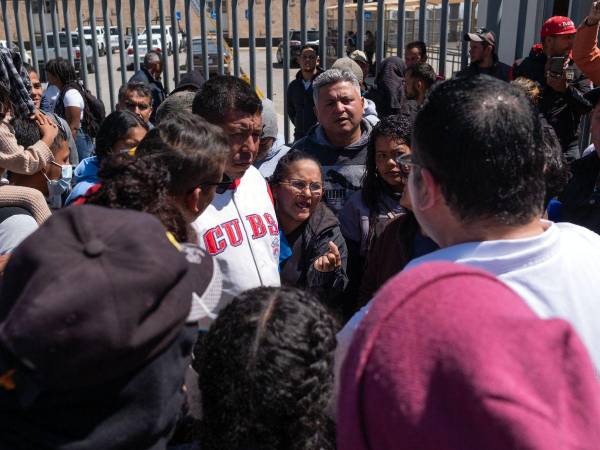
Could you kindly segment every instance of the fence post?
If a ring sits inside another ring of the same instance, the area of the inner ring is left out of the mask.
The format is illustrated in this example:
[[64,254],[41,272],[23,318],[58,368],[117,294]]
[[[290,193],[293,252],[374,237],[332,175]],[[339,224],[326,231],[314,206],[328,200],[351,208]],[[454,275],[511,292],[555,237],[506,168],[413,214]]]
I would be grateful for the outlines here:
[[239,34],[238,11],[238,0],[231,0],[231,16],[232,26],[233,48],[234,75],[236,77],[240,77],[240,66],[239,55],[240,51],[239,40]]
[[[168,93],[170,90],[170,80],[168,62],[169,51],[168,44],[166,38],[166,30],[164,14],[164,0],[158,0],[158,6],[160,27],[161,31],[160,33],[161,37],[162,54],[163,64],[163,82],[164,88]],[[171,40],[171,51],[174,51],[173,46],[173,37]]]
[[405,0],[398,0],[397,21],[397,52],[398,56],[402,57],[404,53],[404,45],[405,38],[404,40],[405,18]]
[[[33,66],[40,76],[40,80],[43,75],[40,72],[37,55],[37,48],[35,36],[34,24],[31,0],[26,0],[25,4],[26,6],[27,23],[31,50]],[[19,0],[15,0],[16,3]]]
[[272,50],[271,7],[271,0],[265,0],[265,12],[266,34],[266,65],[267,87],[267,97],[271,99],[273,98],[272,73],[273,68],[272,55]]
[[216,16],[217,14],[216,21],[217,45],[218,56],[218,71],[219,75],[224,75],[224,54],[223,56],[224,48],[223,44],[222,21],[222,0],[215,0]]
[[341,58],[345,56],[344,52],[345,42],[345,25],[344,21],[345,19],[344,0],[338,0],[338,7],[337,5],[338,13],[338,21],[337,32],[338,36],[337,49],[337,58]]
[[379,71],[380,65],[384,58],[384,47],[385,43],[384,38],[384,31],[385,7],[384,0],[377,0],[377,33],[376,56],[376,63],[377,71]]
[[448,38],[447,34],[448,24],[448,20],[449,0],[442,0],[441,20],[440,27],[440,38],[439,57],[438,72],[440,76],[446,77],[446,62],[447,48]]
[[119,44],[119,48],[120,56],[119,54],[121,82],[122,85],[126,84],[127,80],[126,73],[127,68],[126,57],[126,51],[124,41],[123,31],[124,29],[123,25],[122,4],[122,0],[116,0],[117,18],[118,36]]
[[249,39],[250,79],[253,90],[256,86],[256,45],[255,38],[254,15],[254,7],[255,5],[254,0],[248,0],[248,3]]
[[[470,32],[471,24],[471,0],[464,0],[464,6],[463,29],[463,34]],[[463,69],[467,66],[468,62],[468,47],[460,35],[461,49],[461,69]]]
[[200,8],[202,12],[200,16],[201,28],[201,41],[203,64],[203,70],[205,79],[208,80],[209,78],[209,69],[208,50],[207,37],[206,10],[206,0],[200,0]]
[[112,112],[115,108],[114,83],[113,79],[112,62],[112,50],[110,34],[109,12],[108,5],[108,0],[102,0],[103,18],[104,26],[105,48],[105,52],[107,64],[108,79],[109,87],[109,94],[110,108]]
[[282,10],[283,18],[282,22],[283,38],[283,78],[284,100],[284,137],[286,143],[290,142],[289,136],[290,132],[289,126],[288,107],[288,101],[287,90],[289,83],[290,50],[289,47],[289,0],[282,0]]
[[89,16],[90,25],[91,29],[93,57],[94,71],[96,87],[96,95],[98,99],[101,99],[101,84],[99,66],[98,45],[97,41],[96,28],[96,22],[94,8],[94,0],[88,0]]
[[[82,10],[81,0],[76,0],[76,10],[78,33],[80,46],[80,67],[84,85],[88,89],[87,64],[87,53],[86,55],[87,47],[83,31],[83,27]],[[64,0],[65,2],[68,0]]]

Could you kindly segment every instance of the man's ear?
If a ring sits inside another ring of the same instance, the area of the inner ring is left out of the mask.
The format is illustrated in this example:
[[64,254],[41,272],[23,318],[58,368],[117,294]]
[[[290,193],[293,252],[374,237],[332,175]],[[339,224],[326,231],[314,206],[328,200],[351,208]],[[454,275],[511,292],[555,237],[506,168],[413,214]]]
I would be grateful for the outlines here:
[[443,198],[440,187],[429,170],[425,168],[418,168],[419,174],[413,174],[413,176],[418,177],[413,183],[410,189],[412,193],[411,200],[413,208],[423,211],[431,208],[438,204],[440,200],[443,201]]
[[195,188],[195,189],[184,196],[184,203],[186,208],[194,214],[199,214],[200,210],[198,206],[200,197],[202,193],[202,188],[199,186]]

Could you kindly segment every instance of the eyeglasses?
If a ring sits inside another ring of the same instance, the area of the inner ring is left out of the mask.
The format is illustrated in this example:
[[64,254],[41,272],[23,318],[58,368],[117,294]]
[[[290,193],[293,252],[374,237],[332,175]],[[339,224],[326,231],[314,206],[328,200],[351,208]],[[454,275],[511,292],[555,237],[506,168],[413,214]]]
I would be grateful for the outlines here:
[[311,182],[309,183],[305,181],[296,179],[291,179],[288,181],[283,181],[279,184],[285,184],[289,185],[294,189],[301,192],[305,191],[308,186],[311,193],[317,195],[321,195],[323,188],[322,184],[318,182]]
[[232,183],[233,181],[230,177],[225,174],[223,174],[222,181],[218,182],[214,182],[202,183],[201,186],[217,186],[216,188],[216,192],[217,194],[221,194],[225,193]]
[[419,166],[419,164],[414,161],[413,154],[411,153],[404,153],[399,155],[394,159],[397,164],[408,168],[412,166]]
[[145,103],[138,103],[130,101],[125,101],[125,106],[130,110],[135,110],[136,108],[142,111],[144,111],[150,108],[150,105]]

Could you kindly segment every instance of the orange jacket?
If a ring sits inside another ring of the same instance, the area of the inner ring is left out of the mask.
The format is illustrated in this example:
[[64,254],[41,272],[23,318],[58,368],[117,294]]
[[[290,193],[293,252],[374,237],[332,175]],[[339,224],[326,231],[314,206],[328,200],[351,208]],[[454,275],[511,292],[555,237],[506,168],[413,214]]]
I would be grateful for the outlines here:
[[600,50],[597,44],[597,37],[600,24],[593,26],[588,26],[584,23],[579,26],[575,39],[572,54],[575,63],[584,74],[596,85],[600,85]]

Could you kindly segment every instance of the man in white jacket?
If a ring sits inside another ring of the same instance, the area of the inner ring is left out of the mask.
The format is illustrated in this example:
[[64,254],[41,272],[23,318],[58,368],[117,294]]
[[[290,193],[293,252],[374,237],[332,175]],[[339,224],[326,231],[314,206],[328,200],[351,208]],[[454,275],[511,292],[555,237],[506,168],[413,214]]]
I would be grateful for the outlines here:
[[[192,224],[198,235],[199,244],[218,260],[223,276],[223,299],[228,300],[246,290],[260,286],[280,286],[280,281],[278,269],[279,249],[279,230],[268,184],[253,164],[257,156],[262,127],[262,105],[260,99],[247,83],[237,78],[229,76],[218,76],[208,80],[194,98],[192,111],[221,128],[228,137],[230,152],[226,163],[224,180],[217,188],[216,194],[211,204],[201,216]],[[220,301],[222,307],[227,301]]]

